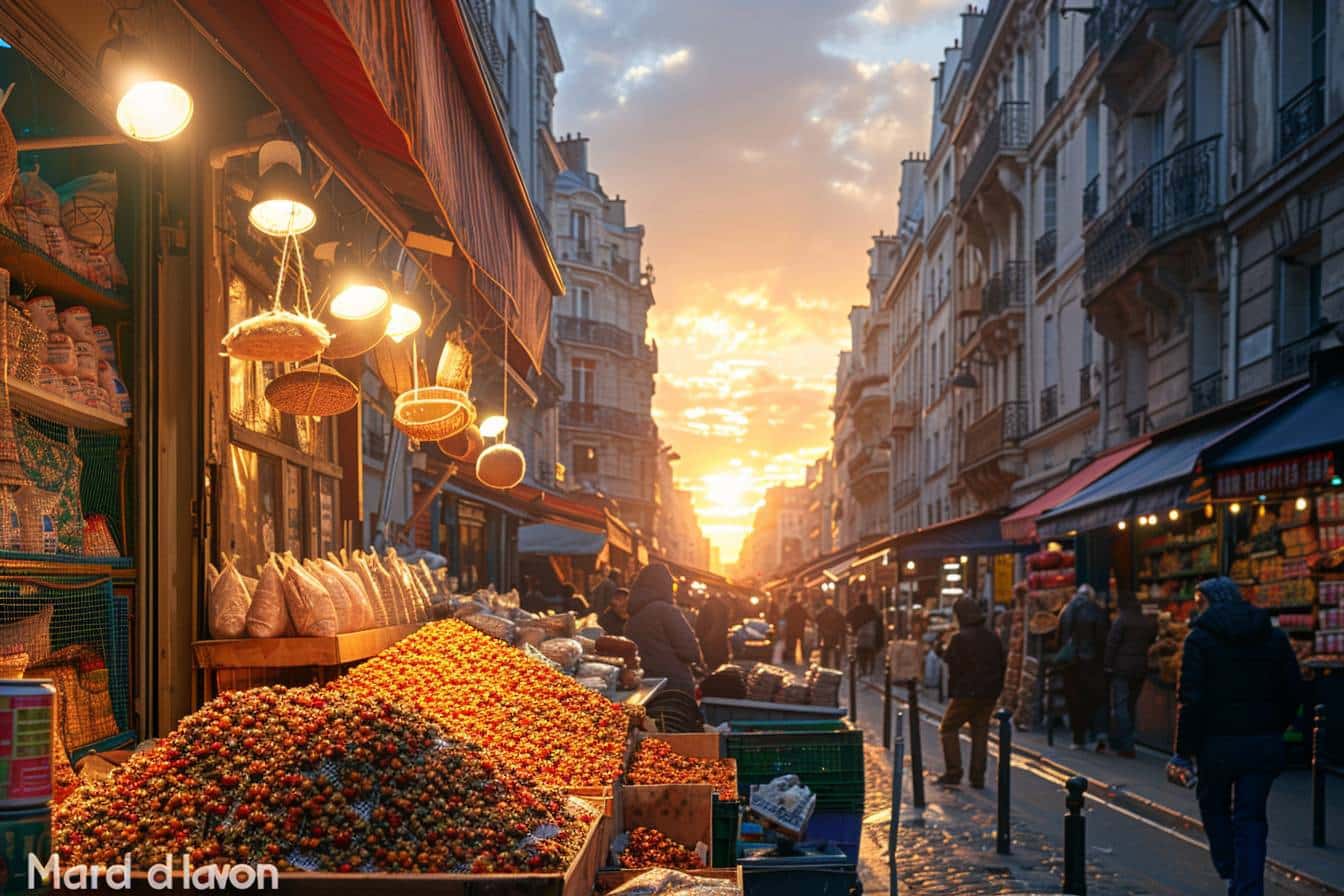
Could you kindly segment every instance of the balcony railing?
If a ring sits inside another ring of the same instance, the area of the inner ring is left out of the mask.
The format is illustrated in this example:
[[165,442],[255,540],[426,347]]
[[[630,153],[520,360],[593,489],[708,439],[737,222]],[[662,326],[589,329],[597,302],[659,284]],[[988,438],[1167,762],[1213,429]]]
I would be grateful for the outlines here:
[[1275,353],[1275,377],[1277,381],[1295,378],[1306,374],[1309,369],[1310,355],[1319,348],[1319,337],[1305,337],[1279,346]]
[[1090,364],[1081,368],[1079,372],[1079,387],[1080,403],[1086,403],[1092,400],[1093,396],[1093,368]]
[[966,205],[979,187],[981,181],[999,154],[1024,150],[1030,141],[1030,103],[1023,101],[1007,101],[1002,103],[973,154],[961,183],[959,198],[962,205]]
[[1010,309],[1024,307],[1026,300],[1026,262],[1010,261],[1004,264],[1003,270],[991,276],[985,285],[982,293],[981,312],[981,320],[996,316]]
[[1220,370],[1194,381],[1191,385],[1191,408],[1192,414],[1197,414],[1215,407],[1222,403],[1223,397],[1224,376]]
[[1281,107],[1279,111],[1279,132],[1280,156],[1286,156],[1323,128],[1324,124],[1324,79],[1316,79]]
[[1009,401],[995,408],[968,427],[963,444],[964,457],[963,469],[991,458],[1005,450],[1014,447],[1029,433],[1029,416],[1028,403],[1024,401]]
[[1084,286],[1089,293],[1097,291],[1128,270],[1160,242],[1216,214],[1221,204],[1219,152],[1221,136],[1214,136],[1190,145],[1154,163],[1089,227],[1086,236]]
[[1059,100],[1059,69],[1055,68],[1045,82],[1044,89],[1044,106],[1043,119],[1049,116],[1050,113]]
[[1058,385],[1050,385],[1041,390],[1039,402],[1040,426],[1044,427],[1054,422],[1059,417]]
[[1136,438],[1151,430],[1147,413],[1148,409],[1146,405],[1127,412],[1125,416],[1127,437],[1131,439]]
[[1035,242],[1035,270],[1038,275],[1054,267],[1056,262],[1057,252],[1057,230],[1052,228],[1041,235]]
[[493,24],[493,0],[459,0],[459,7],[465,14],[474,40],[487,63],[496,93],[503,99],[507,70],[506,57],[497,39]]
[[639,438],[651,437],[654,432],[653,421],[647,417],[618,408],[581,402],[564,402],[561,407],[560,424],[571,427],[596,429]]
[[1100,175],[1098,174],[1089,181],[1083,192],[1083,207],[1082,218],[1084,225],[1096,217],[1100,209]]
[[631,333],[615,325],[574,316],[555,316],[555,338],[610,349],[628,356],[633,356],[637,344],[636,337]]
[[1178,0],[1106,0],[1101,6],[1100,12],[1088,18],[1099,19],[1098,26],[1102,57],[1107,56],[1113,49],[1123,42],[1135,25],[1147,11],[1174,8]]

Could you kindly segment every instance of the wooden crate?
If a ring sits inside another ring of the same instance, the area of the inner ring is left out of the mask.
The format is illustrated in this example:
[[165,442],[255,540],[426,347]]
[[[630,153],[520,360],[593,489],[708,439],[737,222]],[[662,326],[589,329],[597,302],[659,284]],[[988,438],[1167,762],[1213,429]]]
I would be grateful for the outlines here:
[[[643,826],[655,829],[690,849],[703,842],[709,850],[709,862],[713,863],[713,807],[714,787],[709,784],[675,784],[635,785],[622,783],[620,787],[618,829],[625,832]],[[705,759],[720,759],[719,735],[715,733],[690,733],[686,734],[640,734],[637,740],[652,739],[665,741],[682,755]],[[734,772],[734,791],[723,796],[730,800],[736,796],[736,776]]]
[[[647,870],[623,869],[619,870],[604,870],[599,872],[595,892],[596,896],[601,896],[639,876]],[[684,872],[694,877],[735,882],[740,892],[743,886],[741,866],[730,868],[710,868]]]
[[[299,872],[279,874],[279,888],[267,892],[276,892],[290,896],[325,896],[331,894],[354,896],[507,896],[591,896],[599,870],[610,847],[611,832],[609,820],[599,815],[590,826],[580,851],[564,873],[528,874],[345,874]],[[147,896],[165,891],[150,887],[145,873],[135,872],[130,888],[116,891]],[[187,889],[181,878],[174,881],[177,893]]]
[[[619,821],[620,785],[620,776],[609,784],[598,786],[582,786],[560,787],[562,791],[569,795],[581,798],[601,810],[602,814],[618,825]],[[634,731],[627,737],[622,763],[622,774],[628,769],[639,733]]]

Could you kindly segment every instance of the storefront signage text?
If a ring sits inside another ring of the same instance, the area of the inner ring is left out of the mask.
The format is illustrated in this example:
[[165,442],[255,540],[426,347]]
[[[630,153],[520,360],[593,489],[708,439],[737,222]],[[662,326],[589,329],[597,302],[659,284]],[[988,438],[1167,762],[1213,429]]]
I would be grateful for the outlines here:
[[[276,890],[279,886],[278,868],[271,864],[218,866],[213,864],[194,866],[185,852],[179,857],[166,855],[165,860],[150,867],[144,876],[149,888],[155,890],[219,891],[224,890]],[[27,885],[32,892],[41,887],[50,887],[56,891],[107,890],[130,890],[134,884],[130,854],[126,855],[122,863],[108,866],[86,865],[62,867],[59,855],[53,854],[44,861],[36,855],[28,854]]]
[[1237,498],[1269,493],[1287,492],[1328,483],[1333,475],[1334,464],[1333,451],[1321,451],[1255,465],[1233,468],[1216,472],[1214,480],[1214,496],[1220,498]]

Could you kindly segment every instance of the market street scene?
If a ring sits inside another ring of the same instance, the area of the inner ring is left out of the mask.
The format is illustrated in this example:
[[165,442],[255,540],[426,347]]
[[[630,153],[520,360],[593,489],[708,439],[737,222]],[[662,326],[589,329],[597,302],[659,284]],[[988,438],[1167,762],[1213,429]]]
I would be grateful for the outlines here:
[[299,896],[1344,896],[1344,2],[1325,0],[0,0],[0,894],[276,891]]

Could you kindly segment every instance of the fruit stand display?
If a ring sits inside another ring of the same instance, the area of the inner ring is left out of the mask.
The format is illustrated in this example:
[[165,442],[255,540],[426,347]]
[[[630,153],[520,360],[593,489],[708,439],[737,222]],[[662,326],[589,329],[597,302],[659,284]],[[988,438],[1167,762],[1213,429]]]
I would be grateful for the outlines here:
[[1220,574],[1217,522],[1211,518],[1171,511],[1177,519],[1150,516],[1140,523],[1149,534],[1135,538],[1137,545],[1135,578],[1137,596],[1141,602],[1154,605],[1180,619],[1187,618],[1193,606],[1194,590],[1199,581]]
[[1055,631],[1058,613],[1072,596],[1076,581],[1075,557],[1073,553],[1061,550],[1057,545],[1050,545],[1048,549],[1028,556],[1025,598],[1015,601],[1004,697],[1001,702],[1013,710],[1015,723],[1023,729],[1040,725],[1040,692],[1041,640]]
[[[630,764],[621,786],[619,825],[634,836],[636,828],[649,828],[690,849],[703,843],[707,850],[702,862],[706,865],[731,865],[736,856],[715,855],[714,810],[719,801],[736,801],[738,796],[735,759],[720,758],[721,740],[717,733],[638,735]],[[643,867],[628,864],[623,858],[623,867]]]

